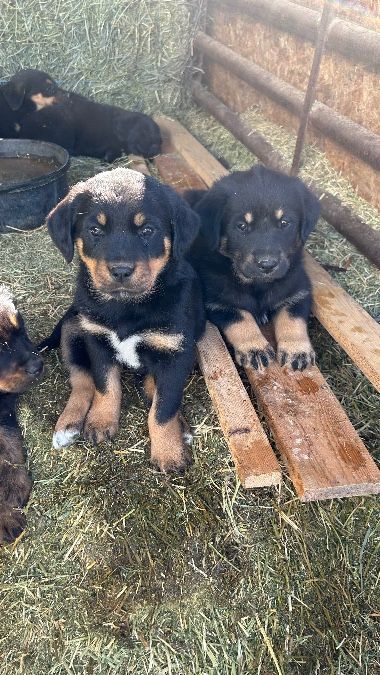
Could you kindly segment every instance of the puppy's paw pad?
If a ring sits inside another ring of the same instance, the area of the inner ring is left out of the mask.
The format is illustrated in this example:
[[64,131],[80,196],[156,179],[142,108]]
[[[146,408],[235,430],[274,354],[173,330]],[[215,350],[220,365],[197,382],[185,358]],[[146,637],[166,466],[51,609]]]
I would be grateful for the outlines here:
[[108,423],[105,423],[101,425],[88,421],[85,425],[83,435],[86,440],[96,445],[100,444],[100,443],[112,441],[117,433],[118,429],[118,425],[112,422]]
[[281,366],[290,366],[293,370],[297,370],[302,371],[311,366],[315,365],[315,354],[312,348],[307,347],[303,350],[297,351],[289,351],[283,348],[279,349],[277,357],[279,362]]
[[53,436],[52,443],[54,449],[60,449],[74,444],[77,439],[80,435],[80,430],[76,428],[69,428],[64,429],[60,430],[54,432]]
[[262,347],[251,347],[247,352],[236,350],[235,353],[236,360],[238,364],[244,367],[251,367],[257,370],[263,370],[269,366],[270,362],[275,359],[275,353],[271,346],[268,343]]
[[167,455],[162,453],[156,455],[152,452],[151,458],[151,462],[156,469],[165,474],[172,474],[183,475],[188,467],[192,464],[192,458],[190,452],[184,447],[180,454],[173,455],[168,452]]

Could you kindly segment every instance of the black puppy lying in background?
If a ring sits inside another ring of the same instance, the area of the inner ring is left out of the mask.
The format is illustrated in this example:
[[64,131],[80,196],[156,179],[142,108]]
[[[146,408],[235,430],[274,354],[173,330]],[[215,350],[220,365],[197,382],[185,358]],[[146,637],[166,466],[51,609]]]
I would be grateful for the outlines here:
[[300,180],[258,165],[247,171],[238,171],[217,181],[209,191],[189,191],[184,195],[202,219],[201,234],[192,250],[191,261],[200,274],[204,290],[208,318],[219,327],[234,350],[238,364],[259,369],[267,367],[276,354],[258,327],[273,320],[277,347],[277,358],[281,365],[290,364],[292,368],[302,370],[316,361],[307,331],[307,323],[312,301],[311,285],[303,266],[303,246],[319,217],[319,201]]
[[111,162],[123,154],[137,154],[149,158],[159,153],[161,148],[161,137],[158,125],[148,116],[142,113],[127,111],[119,107],[98,103],[78,94],[61,89],[48,74],[38,70],[26,69],[15,74],[0,90],[8,110],[5,110],[4,122],[0,120],[0,137],[26,138],[57,143],[74,156],[82,155],[95,157]]
[[53,333],[39,348],[55,347],[60,336],[63,359],[70,372],[71,396],[56,425],[52,444],[57,448],[69,445],[83,432],[84,437],[96,443],[112,439],[118,428],[121,401],[120,368],[125,365],[143,379],[145,394],[151,405],[148,422],[151,444],[151,461],[162,471],[183,471],[191,460],[184,443],[179,411],[185,382],[195,363],[195,346],[204,329],[204,316],[199,279],[184,257],[199,230],[199,218],[174,191],[153,178],[131,170],[121,168],[101,173],[84,182],[77,184],[49,215],[47,221],[52,239],[69,263],[73,259],[75,242],[80,261],[76,293],[73,304]]
[[27,521],[21,510],[27,502],[30,494],[31,484],[25,465],[21,433],[17,422],[16,409],[19,394],[29,388],[42,372],[43,364],[41,358],[34,351],[25,329],[22,317],[16,309],[11,296],[7,288],[0,286],[0,545],[14,541],[21,533]]

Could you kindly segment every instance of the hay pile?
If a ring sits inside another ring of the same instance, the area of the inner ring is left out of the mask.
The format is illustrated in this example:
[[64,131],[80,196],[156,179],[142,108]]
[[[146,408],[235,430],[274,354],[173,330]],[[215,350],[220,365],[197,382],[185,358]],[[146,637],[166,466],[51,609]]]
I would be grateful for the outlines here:
[[0,16],[0,77],[7,78],[20,68],[33,67],[48,71],[65,88],[72,89],[103,102],[107,102],[146,112],[160,111],[174,112],[183,102],[183,81],[186,76],[193,35],[197,28],[204,0],[82,0],[61,0],[54,2],[43,0],[2,0]]

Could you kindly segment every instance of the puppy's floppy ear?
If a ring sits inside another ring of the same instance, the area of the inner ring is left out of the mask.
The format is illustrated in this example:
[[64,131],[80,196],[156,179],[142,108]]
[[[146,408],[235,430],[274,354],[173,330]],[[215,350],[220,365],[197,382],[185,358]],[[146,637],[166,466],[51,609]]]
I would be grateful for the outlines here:
[[300,186],[302,194],[303,206],[303,216],[301,226],[301,239],[304,244],[308,237],[313,230],[318,220],[320,213],[320,202],[310,189],[308,188],[300,181]]
[[20,109],[23,104],[25,95],[25,88],[24,83],[16,80],[12,78],[2,88],[2,93],[6,102],[12,111],[16,111]]
[[86,202],[90,197],[90,193],[84,189],[84,183],[79,183],[73,187],[65,198],[59,202],[57,206],[48,214],[46,221],[51,238],[68,263],[72,261],[74,254],[74,241],[75,225],[79,216],[82,212]]
[[189,207],[185,201],[170,188],[164,186],[168,192],[171,210],[172,235],[173,257],[179,259],[188,251],[195,239],[200,229],[200,220],[197,214]]
[[201,220],[201,233],[211,251],[218,248],[221,236],[222,224],[224,212],[227,200],[227,193],[218,185],[209,190],[201,200],[196,204],[195,209]]

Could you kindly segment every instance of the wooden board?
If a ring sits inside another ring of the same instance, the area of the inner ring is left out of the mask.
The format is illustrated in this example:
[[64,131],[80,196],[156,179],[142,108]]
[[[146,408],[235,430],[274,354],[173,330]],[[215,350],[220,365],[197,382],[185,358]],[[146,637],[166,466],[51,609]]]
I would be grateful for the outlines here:
[[[314,312],[319,321],[340,345],[376,388],[379,389],[380,377],[380,327],[368,313],[335,282],[332,278],[310,255],[306,253],[306,267],[313,285],[314,301]],[[180,123],[164,118],[157,118],[157,122],[163,126],[166,135],[170,135],[171,149],[183,155],[193,170],[197,171],[198,161],[201,162],[203,180],[207,186],[212,186],[215,174],[219,170],[219,177],[229,173]]]
[[323,326],[342,347],[354,362],[362,371],[375,388],[380,392],[380,325],[357,303],[349,295],[307,252],[305,258],[305,267],[312,281],[314,302],[313,312]]
[[218,330],[214,325],[208,322],[205,334],[198,345],[198,359],[209,393],[218,416],[221,428],[227,442],[236,467],[237,474],[244,487],[249,488],[274,485],[281,483],[281,474],[279,465],[246,391],[240,379],[232,359]]
[[[247,393],[239,377],[231,357],[218,331],[212,324],[208,323],[205,334],[198,346],[198,360],[211,398],[219,419],[221,428],[235,464],[238,477],[244,487],[249,488],[277,485],[281,484],[281,472],[280,467]],[[184,189],[196,187],[202,189],[206,187],[204,183],[188,166],[184,160],[177,156],[169,155],[161,155],[154,160],[163,180],[180,192]],[[138,171],[145,167],[144,173],[149,173],[143,158],[133,157],[133,168]],[[164,148],[168,149],[169,145],[164,143]]]
[[[380,493],[380,472],[332,391],[317,368],[308,369],[306,373],[293,373],[274,364],[264,374],[247,368],[247,374],[258,401],[271,427],[278,449],[288,465],[290,476],[302,501],[337,497]],[[211,185],[214,171],[207,173],[206,150],[184,130],[177,136],[178,123],[170,123],[171,139],[171,149],[186,147],[191,166],[187,171],[188,179],[196,171],[197,163],[191,155],[191,148],[193,144],[197,155],[202,157],[202,180]],[[176,176],[181,171],[182,161],[176,164],[176,157],[171,153],[171,173]]]
[[313,367],[302,373],[285,370],[275,363],[264,374],[250,369],[246,370],[248,377],[260,406],[270,426],[278,448],[287,463],[289,474],[301,501],[319,500],[347,496],[375,494],[380,493],[380,472],[348,418],[346,414],[317,367]]

